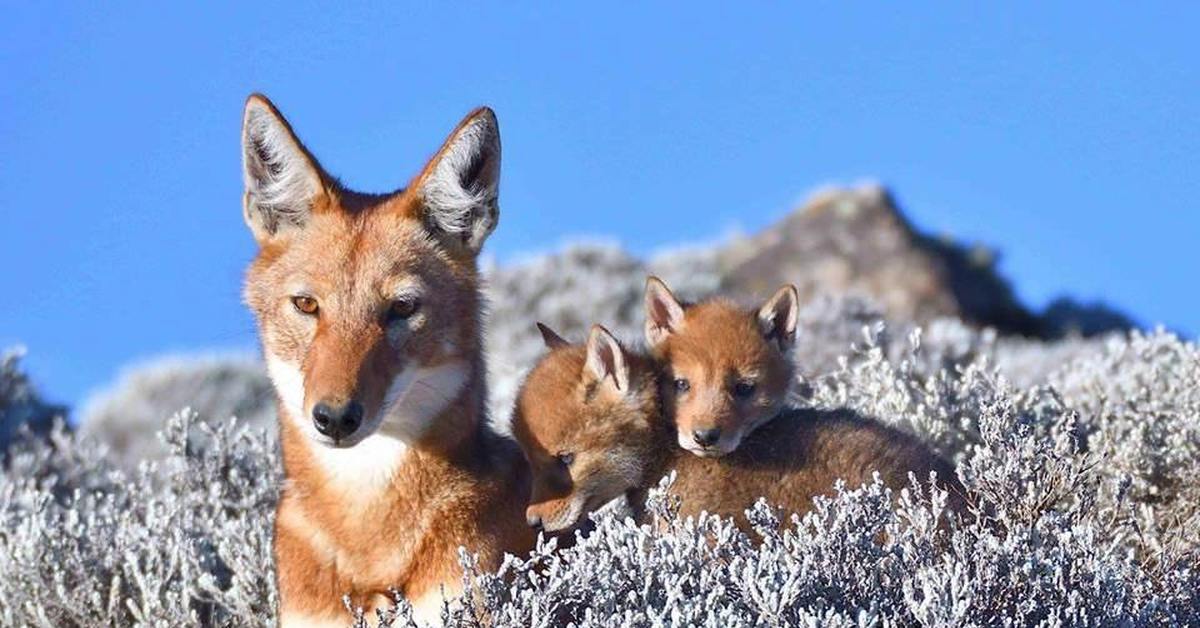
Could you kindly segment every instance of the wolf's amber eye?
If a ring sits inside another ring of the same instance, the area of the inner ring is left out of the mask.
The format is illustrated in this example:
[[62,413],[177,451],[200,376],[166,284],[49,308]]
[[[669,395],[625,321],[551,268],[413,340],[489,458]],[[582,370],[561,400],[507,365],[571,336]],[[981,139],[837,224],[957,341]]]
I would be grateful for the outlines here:
[[687,379],[683,378],[675,378],[673,383],[675,388],[678,392],[685,392],[690,390],[690,383]]
[[733,392],[734,396],[740,399],[744,399],[749,397],[754,393],[756,386],[754,382],[750,381],[738,381],[733,388]]
[[315,315],[319,309],[316,299],[306,296],[295,296],[291,299],[295,308],[300,312],[307,315]]
[[555,458],[563,467],[568,468],[573,464],[575,458],[574,453],[568,452],[561,452],[557,454],[556,453]]
[[389,321],[395,321],[409,318],[416,312],[420,305],[419,299],[413,297],[405,297],[392,302],[389,308],[387,316]]

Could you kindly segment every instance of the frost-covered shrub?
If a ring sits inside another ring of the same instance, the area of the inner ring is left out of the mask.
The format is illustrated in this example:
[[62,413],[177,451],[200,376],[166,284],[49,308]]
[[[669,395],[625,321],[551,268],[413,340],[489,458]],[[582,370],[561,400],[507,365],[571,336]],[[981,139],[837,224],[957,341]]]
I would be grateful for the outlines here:
[[[271,551],[271,524],[278,481],[278,460],[273,446],[260,434],[248,432],[231,422],[212,425],[197,422],[189,411],[167,420],[162,438],[168,454],[161,462],[143,464],[135,473],[119,468],[101,445],[56,429],[49,439],[33,439],[13,451],[10,467],[0,479],[0,626],[243,626],[272,624],[276,600]],[[196,447],[198,436],[208,442],[206,447]]]
[[[596,516],[596,529],[565,551],[542,545],[529,560],[511,560],[499,574],[479,573],[466,559],[467,581],[478,585],[467,608],[482,608],[480,616],[448,608],[446,619],[463,625],[554,626],[569,618],[579,626],[827,626],[1121,626],[1196,625],[1200,620],[1200,548],[1191,470],[1200,458],[1192,438],[1200,422],[1195,406],[1197,346],[1162,332],[1111,342],[1101,354],[1075,361],[1054,378],[1060,387],[1015,388],[982,355],[952,368],[925,373],[919,333],[906,340],[911,358],[897,364],[884,357],[880,329],[868,329],[855,352],[834,372],[808,381],[807,404],[847,405],[926,437],[958,461],[971,512],[947,523],[946,496],[918,481],[896,496],[879,482],[863,487],[841,487],[835,497],[817,499],[813,511],[778,531],[776,513],[761,503],[750,514],[758,533],[746,536],[728,521],[707,517],[679,519],[667,493],[652,498],[653,523],[640,526],[611,513]],[[381,617],[380,625],[406,625],[404,605]],[[1115,449],[1107,442],[1119,436],[1125,444]],[[1169,454],[1156,446],[1167,441],[1173,446]]]
[[[992,363],[997,344],[954,327],[893,333],[857,316],[845,317],[858,330],[854,348],[827,373],[801,377],[796,403],[847,406],[918,434],[957,460],[972,512],[950,522],[943,495],[928,488],[923,477],[897,495],[881,484],[843,488],[795,521],[760,504],[750,514],[758,532],[747,534],[720,518],[679,519],[667,491],[651,500],[655,521],[640,526],[618,514],[598,513],[595,530],[568,549],[543,545],[530,557],[512,558],[499,573],[481,572],[465,557],[471,598],[445,610],[456,625],[551,626],[570,618],[579,626],[726,626],[1195,625],[1200,623],[1200,525],[1196,512],[1198,348],[1167,333],[1135,334],[1083,349],[1041,386],[1014,386]],[[275,600],[269,547],[278,460],[263,436],[238,433],[231,425],[200,423],[185,415],[168,423],[166,460],[131,473],[115,463],[100,445],[61,432],[16,451],[0,479],[0,625],[271,625]],[[403,603],[379,616],[346,614],[346,624],[407,626]],[[837,330],[838,308],[859,307],[832,302],[806,314],[813,329]]]
[[[1174,335],[1161,330],[1148,334],[1134,332],[1124,338],[1112,338],[1098,357],[1077,360],[1055,372],[1049,381],[1062,394],[1064,401],[1079,413],[1080,430],[1093,457],[1099,461],[1096,471],[1115,485],[1119,482],[1137,506],[1135,515],[1140,525],[1131,532],[1155,554],[1193,552],[1200,543],[1200,350],[1195,343],[1183,343]],[[1112,503],[1116,496],[1107,491],[1101,497]],[[1119,505],[1108,503],[1115,510]]]
[[198,420],[222,421],[235,416],[241,424],[266,430],[273,438],[275,431],[275,393],[260,361],[245,355],[203,355],[199,356],[171,356],[150,361],[125,370],[115,385],[91,398],[84,407],[79,431],[102,442],[131,468],[144,459],[159,459],[167,453],[158,434],[167,419],[182,408],[191,408]]

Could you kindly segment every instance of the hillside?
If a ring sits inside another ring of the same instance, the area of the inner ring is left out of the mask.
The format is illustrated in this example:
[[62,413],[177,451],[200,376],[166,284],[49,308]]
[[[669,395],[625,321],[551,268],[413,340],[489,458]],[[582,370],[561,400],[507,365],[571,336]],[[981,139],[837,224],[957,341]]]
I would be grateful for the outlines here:
[[[1137,331],[1120,312],[1063,301],[1040,313],[1023,306],[995,267],[995,254],[930,237],[908,223],[886,190],[871,186],[825,192],[763,232],[711,247],[674,250],[642,261],[614,245],[575,246],[486,271],[489,305],[487,341],[493,419],[503,426],[520,376],[543,350],[533,321],[545,321],[575,340],[596,320],[634,342],[640,338],[642,291],[647,272],[660,275],[687,299],[720,292],[748,302],[789,280],[805,294],[794,357],[800,369],[791,402],[805,407],[846,408],[917,435],[956,463],[978,520],[947,523],[941,496],[918,479],[897,501],[881,484],[845,488],[790,524],[765,504],[754,508],[755,536],[716,519],[680,520],[665,493],[650,500],[658,526],[637,527],[614,512],[598,515],[595,531],[565,551],[544,545],[528,560],[514,559],[500,575],[466,570],[482,586],[476,603],[495,626],[550,626],[556,614],[576,617],[578,626],[927,626],[1200,625],[1200,347],[1165,331]],[[257,360],[243,356],[182,356],[135,366],[84,407],[78,433],[51,427],[63,410],[44,404],[11,356],[0,371],[0,435],[14,434],[13,422],[34,419],[33,433],[10,450],[0,481],[0,625],[106,626],[139,625],[272,626],[275,596],[270,550],[271,519],[279,475],[271,389]],[[407,625],[402,603],[390,614],[355,625]],[[467,627],[479,622],[448,608],[448,618]]]
[[[486,272],[488,307],[487,343],[493,415],[502,424],[521,376],[543,349],[533,321],[542,321],[578,340],[593,322],[602,322],[631,342],[641,339],[642,295],[646,274],[659,274],[685,299],[720,293],[748,302],[764,298],[785,281],[800,286],[804,307],[796,357],[806,375],[830,371],[865,326],[885,323],[891,332],[885,341],[903,340],[914,324],[926,327],[926,345],[945,364],[984,352],[992,354],[1007,375],[1027,384],[1089,344],[1068,331],[1083,330],[1097,335],[1134,325],[1119,314],[1099,319],[1087,308],[1066,309],[1065,301],[1047,318],[1018,304],[1007,281],[996,273],[993,254],[978,246],[968,248],[922,234],[907,221],[887,191],[875,185],[823,191],[764,232],[707,248],[675,249],[643,261],[612,245],[576,245]],[[131,462],[163,452],[155,436],[163,418],[184,407],[190,407],[204,420],[235,416],[252,425],[273,429],[274,401],[261,366],[241,356],[175,356],[130,367],[112,387],[87,402],[80,415],[82,431],[103,441]],[[1031,347],[1040,347],[1059,357],[1032,371],[1013,362]]]

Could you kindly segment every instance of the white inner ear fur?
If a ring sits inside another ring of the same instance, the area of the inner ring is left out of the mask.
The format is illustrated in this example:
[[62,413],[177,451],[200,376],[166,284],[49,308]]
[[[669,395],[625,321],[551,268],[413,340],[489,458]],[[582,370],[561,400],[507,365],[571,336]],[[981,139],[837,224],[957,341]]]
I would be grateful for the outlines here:
[[585,366],[599,379],[603,380],[610,377],[618,390],[627,393],[629,384],[629,375],[626,357],[622,348],[616,340],[608,333],[601,330],[594,330],[588,340]]
[[252,102],[246,109],[243,127],[243,161],[247,208],[251,218],[260,222],[268,231],[273,232],[280,222],[296,225],[303,224],[311,207],[312,201],[321,190],[320,176],[284,123],[264,105]]
[[475,116],[449,140],[431,171],[421,182],[420,193],[428,212],[428,217],[434,226],[443,232],[460,236],[467,245],[477,247],[494,227],[499,184],[500,148],[498,131],[493,117],[489,114]]

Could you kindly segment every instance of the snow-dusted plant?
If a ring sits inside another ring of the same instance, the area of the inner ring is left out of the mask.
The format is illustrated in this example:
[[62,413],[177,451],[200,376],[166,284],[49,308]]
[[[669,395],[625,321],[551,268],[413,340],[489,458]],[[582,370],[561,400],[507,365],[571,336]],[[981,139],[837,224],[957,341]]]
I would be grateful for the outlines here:
[[235,416],[242,424],[266,430],[273,438],[276,430],[275,392],[261,363],[251,356],[242,354],[207,354],[203,355],[172,355],[148,361],[126,368],[113,386],[92,396],[82,408],[79,431],[100,441],[131,469],[144,459],[160,459],[167,452],[158,436],[165,419],[184,407],[192,408],[197,419],[203,421],[223,421]]
[[[667,485],[650,500],[652,520],[641,525],[613,512],[598,513],[593,531],[565,548],[547,540],[528,557],[512,557],[498,573],[483,572],[464,554],[466,597],[444,608],[445,620],[459,626],[828,626],[1200,626],[1200,549],[1196,470],[1200,460],[1200,367],[1196,345],[1161,331],[1074,345],[1070,361],[1052,347],[1045,352],[1041,385],[1014,383],[996,363],[1006,341],[958,328],[952,321],[925,334],[899,325],[894,333],[857,314],[839,328],[836,302],[808,312],[810,325],[842,333],[857,327],[853,349],[824,372],[802,375],[794,400],[805,405],[847,407],[917,434],[955,460],[971,506],[961,518],[945,511],[946,497],[917,477],[905,491],[893,492],[880,483],[839,487],[799,518],[759,503],[750,510],[751,531],[715,517],[680,518]],[[58,626],[129,625],[272,625],[275,599],[270,549],[271,512],[279,479],[276,450],[264,437],[225,423],[202,424],[186,413],[167,423],[167,458],[128,472],[101,445],[61,431],[13,450],[0,478],[0,624]],[[381,614],[346,614],[346,625],[409,626],[412,617],[401,599]],[[1036,349],[1024,345],[1022,361],[1037,361]]]
[[[248,432],[232,422],[210,425],[196,422],[189,410],[170,418],[162,435],[168,456],[160,462],[143,464],[135,473],[116,467],[104,447],[56,428],[48,440],[32,440],[14,450],[0,482],[0,626],[224,626],[269,625],[273,620],[276,597],[272,567],[271,532],[279,466],[274,447],[260,434]],[[199,437],[207,446],[195,446]]]

